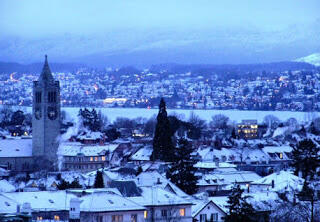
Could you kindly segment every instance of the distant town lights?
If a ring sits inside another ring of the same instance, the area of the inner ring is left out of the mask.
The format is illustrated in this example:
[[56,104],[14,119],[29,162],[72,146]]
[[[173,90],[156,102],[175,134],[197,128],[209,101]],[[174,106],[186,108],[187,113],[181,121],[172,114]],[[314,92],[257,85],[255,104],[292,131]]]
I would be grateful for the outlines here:
[[125,98],[107,98],[103,100],[103,103],[108,104],[116,102],[125,102],[128,100]]

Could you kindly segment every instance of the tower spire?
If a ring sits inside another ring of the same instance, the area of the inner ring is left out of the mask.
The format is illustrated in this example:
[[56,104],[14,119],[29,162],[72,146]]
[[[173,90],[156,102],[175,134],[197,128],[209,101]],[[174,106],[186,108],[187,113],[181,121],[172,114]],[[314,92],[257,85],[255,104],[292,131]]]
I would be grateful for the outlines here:
[[48,81],[54,81],[50,68],[48,62],[47,55],[45,55],[45,60],[43,68],[41,74],[39,78],[39,81],[47,82]]

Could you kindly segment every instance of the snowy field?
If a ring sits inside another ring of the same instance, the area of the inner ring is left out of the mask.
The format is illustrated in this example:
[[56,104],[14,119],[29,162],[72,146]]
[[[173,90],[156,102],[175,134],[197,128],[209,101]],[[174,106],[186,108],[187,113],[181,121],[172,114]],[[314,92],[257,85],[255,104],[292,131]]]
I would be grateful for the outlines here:
[[[280,111],[250,111],[228,110],[194,110],[172,109],[168,109],[167,111],[169,115],[174,114],[185,120],[189,118],[191,112],[193,112],[201,118],[207,121],[211,121],[211,117],[218,114],[222,114],[229,117],[230,121],[239,122],[245,119],[256,119],[259,123],[263,121],[264,117],[268,115],[274,115],[282,121],[284,121],[290,118],[294,118],[301,122],[309,121],[316,117],[320,114],[319,112],[307,113],[309,112],[302,112]],[[158,113],[158,109],[134,108],[96,108],[97,111],[101,111],[103,114],[107,116],[109,121],[114,121],[118,117],[125,117],[131,119],[139,117],[147,118],[147,119]],[[78,113],[80,108],[76,107],[63,107],[62,110],[65,110],[67,114],[67,119],[72,120],[76,120]],[[23,107],[23,111],[31,112],[32,108],[30,107]]]

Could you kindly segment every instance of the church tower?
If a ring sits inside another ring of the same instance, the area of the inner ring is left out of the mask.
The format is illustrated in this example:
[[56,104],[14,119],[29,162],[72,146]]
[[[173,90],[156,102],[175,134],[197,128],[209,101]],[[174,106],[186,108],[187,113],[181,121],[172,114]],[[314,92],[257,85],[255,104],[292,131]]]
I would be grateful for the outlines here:
[[40,76],[38,80],[33,82],[33,109],[32,122],[32,153],[33,157],[43,157],[46,159],[54,162],[56,159],[56,155],[59,144],[57,138],[60,134],[60,90],[59,81],[55,81],[50,70],[47,59],[47,54],[45,57],[45,62]]

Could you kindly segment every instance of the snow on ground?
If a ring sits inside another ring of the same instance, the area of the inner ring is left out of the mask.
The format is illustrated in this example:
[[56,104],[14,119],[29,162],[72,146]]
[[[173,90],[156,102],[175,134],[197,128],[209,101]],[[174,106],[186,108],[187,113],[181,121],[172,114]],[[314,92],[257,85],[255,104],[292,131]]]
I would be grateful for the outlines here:
[[[185,119],[189,118],[190,114],[193,112],[201,118],[207,121],[211,121],[212,116],[219,114],[227,115],[231,121],[240,122],[247,119],[256,119],[260,124],[266,115],[273,115],[282,121],[284,121],[290,118],[294,118],[301,122],[310,121],[314,117],[319,115],[319,112],[313,113],[300,112],[284,111],[251,111],[229,110],[194,110],[172,109],[168,109],[168,115],[176,114],[185,118]],[[96,110],[107,116],[109,121],[113,121],[120,117],[125,117],[131,119],[139,117],[149,118],[153,116],[158,114],[158,109],[136,108],[96,108]],[[63,107],[62,110],[65,110],[67,115],[67,119],[71,121],[75,121],[79,112],[80,107]],[[24,107],[22,108],[28,112],[32,112],[32,107]]]

